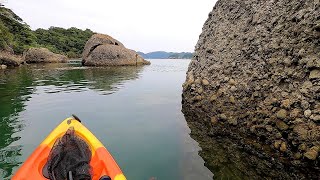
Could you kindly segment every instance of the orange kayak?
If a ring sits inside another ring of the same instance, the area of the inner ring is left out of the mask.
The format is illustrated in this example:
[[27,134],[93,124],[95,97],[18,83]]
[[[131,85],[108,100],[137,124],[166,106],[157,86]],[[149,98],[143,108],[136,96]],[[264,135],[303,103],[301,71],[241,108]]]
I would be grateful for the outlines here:
[[45,139],[35,150],[28,158],[18,170],[12,178],[14,180],[25,180],[29,179],[38,180],[47,180],[43,172],[43,170],[48,160],[50,152],[54,145],[56,140],[61,137],[71,128],[74,130],[75,134],[85,141],[88,145],[91,150],[91,156],[90,165],[92,168],[92,180],[98,180],[106,178],[104,177],[109,177],[113,180],[126,180],[126,179],[121,170],[112,156],[100,141],[82,124],[78,118],[74,117],[71,117],[66,119],[51,132]]

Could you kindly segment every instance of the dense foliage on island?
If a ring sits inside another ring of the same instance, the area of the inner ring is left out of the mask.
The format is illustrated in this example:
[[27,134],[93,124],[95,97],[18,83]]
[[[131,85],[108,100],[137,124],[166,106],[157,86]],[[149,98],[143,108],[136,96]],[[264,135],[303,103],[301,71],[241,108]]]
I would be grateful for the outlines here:
[[4,7],[0,7],[0,49],[3,50],[13,51],[17,54],[21,54],[26,49],[33,46],[37,46],[36,37],[33,32],[28,25],[23,22],[22,19],[9,9],[8,9]]
[[141,52],[137,52],[144,58],[147,59],[191,59],[193,57],[193,53],[189,52],[183,52],[179,53],[175,52],[156,51],[155,52],[145,53]]
[[64,54],[71,58],[80,57],[85,45],[87,41],[93,34],[93,32],[89,29],[83,30],[73,27],[66,29],[58,27],[51,27],[47,30],[43,29],[38,29],[34,31],[35,35],[37,38],[37,42],[41,47],[45,47],[52,51],[53,52],[60,54]]
[[86,42],[94,33],[89,29],[83,30],[73,27],[67,29],[56,27],[50,27],[48,30],[44,29],[39,29],[32,31],[28,25],[17,15],[11,10],[2,6],[0,9],[0,50],[10,51],[16,54],[22,54],[23,52],[31,47],[43,47],[47,48],[53,52],[66,55],[70,58],[80,57]]

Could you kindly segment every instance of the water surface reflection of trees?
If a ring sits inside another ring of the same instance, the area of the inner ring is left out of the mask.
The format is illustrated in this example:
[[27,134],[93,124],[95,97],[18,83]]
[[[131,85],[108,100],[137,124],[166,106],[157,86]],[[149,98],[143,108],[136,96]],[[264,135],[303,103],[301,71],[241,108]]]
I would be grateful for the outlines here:
[[23,66],[19,68],[0,71],[0,145],[0,178],[8,179],[12,173],[14,168],[21,164],[19,157],[21,154],[22,145],[19,145],[18,141],[20,138],[17,132],[22,131],[26,123],[21,115],[25,108],[26,104],[25,102],[30,100],[33,93],[36,93],[39,86],[46,90],[40,93],[80,92],[84,91],[93,90],[103,94],[108,94],[116,92],[121,84],[128,80],[133,80],[138,78],[143,67],[137,67],[133,66],[127,67],[93,67],[87,68],[64,64],[51,64],[41,65],[36,65]]

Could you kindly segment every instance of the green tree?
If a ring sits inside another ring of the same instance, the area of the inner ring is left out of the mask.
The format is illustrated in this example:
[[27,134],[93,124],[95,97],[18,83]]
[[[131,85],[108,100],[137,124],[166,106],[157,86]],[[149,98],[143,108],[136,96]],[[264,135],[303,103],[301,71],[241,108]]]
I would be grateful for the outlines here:
[[37,29],[35,32],[35,36],[36,34],[38,44],[45,47],[55,47],[50,49],[54,52],[67,55],[68,57],[72,58],[81,57],[82,52],[84,48],[86,42],[94,33],[89,29],[83,30],[73,27],[66,29],[58,27],[51,27],[47,30],[43,29]]

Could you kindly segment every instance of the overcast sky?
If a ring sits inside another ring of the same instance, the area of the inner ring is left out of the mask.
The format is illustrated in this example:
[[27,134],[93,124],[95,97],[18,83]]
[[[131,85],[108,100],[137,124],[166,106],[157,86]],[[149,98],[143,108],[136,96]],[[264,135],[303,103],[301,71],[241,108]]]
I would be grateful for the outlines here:
[[203,25],[214,5],[217,0],[121,0],[28,0],[6,0],[6,7],[10,8],[24,20],[32,29],[43,28],[47,28],[51,26],[64,27],[64,28],[75,27],[82,29],[88,28],[96,32],[107,34],[112,36],[122,42],[127,47],[137,51],[148,52],[161,50],[178,52],[185,51],[193,52],[195,46],[201,31]]

